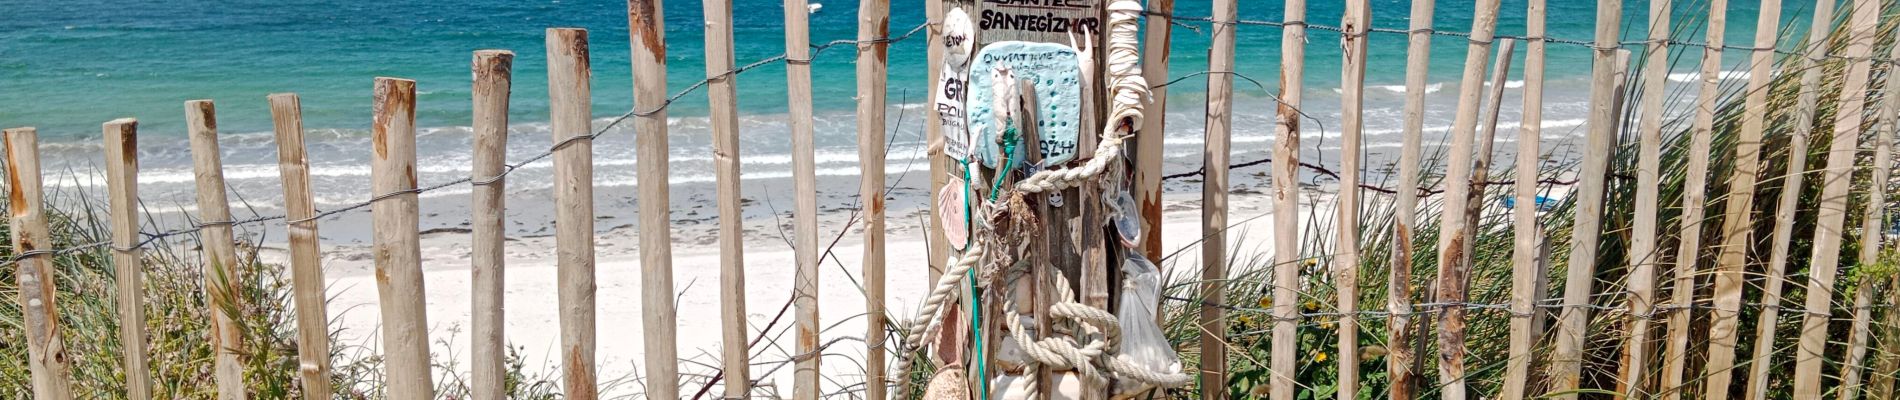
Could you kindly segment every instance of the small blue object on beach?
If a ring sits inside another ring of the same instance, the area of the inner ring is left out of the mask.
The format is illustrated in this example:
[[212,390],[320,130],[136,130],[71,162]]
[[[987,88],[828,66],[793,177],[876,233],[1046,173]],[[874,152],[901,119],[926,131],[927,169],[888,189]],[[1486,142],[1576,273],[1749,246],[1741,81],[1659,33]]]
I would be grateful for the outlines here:
[[[1538,211],[1549,211],[1554,208],[1556,204],[1555,200],[1545,196],[1537,196],[1535,199],[1535,204]],[[1507,209],[1513,209],[1515,206],[1515,197],[1504,197],[1501,204]]]

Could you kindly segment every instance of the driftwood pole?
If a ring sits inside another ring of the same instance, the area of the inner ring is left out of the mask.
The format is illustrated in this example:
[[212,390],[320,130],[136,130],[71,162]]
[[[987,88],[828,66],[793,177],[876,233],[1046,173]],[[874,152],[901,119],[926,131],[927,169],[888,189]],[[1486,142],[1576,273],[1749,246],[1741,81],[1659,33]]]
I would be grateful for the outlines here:
[[1536,216],[1540,206],[1537,201],[1538,182],[1540,175],[1540,149],[1545,67],[1545,29],[1546,9],[1544,0],[1530,0],[1527,7],[1526,30],[1527,57],[1524,66],[1523,104],[1521,121],[1518,131],[1515,166],[1514,205],[1512,212],[1513,235],[1512,282],[1510,312],[1510,331],[1505,383],[1500,397],[1506,400],[1523,400],[1530,383],[1530,370],[1534,361],[1532,351],[1539,335],[1535,316],[1540,312],[1535,307],[1545,283],[1540,254],[1544,228]]
[[[796,268],[793,295],[797,335],[796,353],[805,354],[817,351],[819,323],[818,292],[818,262],[821,257],[817,235],[817,219],[813,111],[811,103],[810,53],[807,0],[784,0],[783,7],[785,26],[785,45],[787,57],[788,107],[792,139],[795,203]],[[820,357],[807,357],[796,361],[794,379],[794,397],[803,400],[817,399],[816,385]]]
[[1412,319],[1412,270],[1419,195],[1416,189],[1419,183],[1425,104],[1425,92],[1427,88],[1434,0],[1417,0],[1412,2],[1408,40],[1404,113],[1401,154],[1399,164],[1398,189],[1394,195],[1396,214],[1394,239],[1388,288],[1387,310],[1390,314],[1387,367],[1390,382],[1388,398],[1406,400],[1413,398],[1419,373],[1415,368],[1417,354],[1413,353],[1411,346],[1415,339],[1415,324]]
[[1338,324],[1337,352],[1338,384],[1337,399],[1354,400],[1358,397],[1360,359],[1354,355],[1358,348],[1358,285],[1360,217],[1360,181],[1363,120],[1363,98],[1367,50],[1367,35],[1371,22],[1369,0],[1348,0],[1343,17],[1342,48],[1342,142],[1340,168],[1339,194],[1337,199],[1336,238],[1332,271],[1337,293],[1338,311],[1342,314]]
[[44,209],[37,134],[33,127],[7,129],[3,132],[4,140],[10,220],[9,235],[17,260],[15,275],[29,356],[27,361],[35,400],[62,400],[72,398],[70,378],[70,363],[60,331],[53,266],[53,245]]
[[[1131,175],[1135,186],[1133,190],[1142,223],[1141,230],[1143,235],[1139,249],[1152,263],[1160,264],[1163,250],[1162,231],[1162,165],[1166,132],[1167,86],[1150,88],[1152,100],[1147,107],[1146,113],[1157,117],[1143,118],[1143,125],[1134,140],[1134,170]],[[1174,0],[1150,0],[1145,3],[1149,13],[1145,22],[1142,56],[1142,78],[1152,86],[1167,82],[1169,71],[1168,59],[1171,52],[1171,26]]]
[[499,400],[505,398],[505,363],[506,354],[504,301],[505,285],[505,176],[506,150],[513,53],[505,50],[481,50],[474,53],[472,62],[473,142],[471,177],[476,183],[472,185],[471,206],[472,345],[470,396],[480,400]]
[[234,317],[242,312],[242,306],[236,303],[239,283],[237,258],[225,185],[222,172],[214,105],[210,100],[193,100],[185,103],[187,124],[194,167],[200,223],[203,227],[203,256],[206,264],[205,281],[207,305],[212,315],[211,343],[214,347],[214,371],[220,400],[242,399],[246,397],[246,386],[243,381],[243,367],[238,357],[244,350],[241,332]]
[[372,133],[371,187],[376,273],[380,277],[378,287],[382,316],[382,332],[388,381],[386,397],[398,399],[421,399],[434,397],[427,330],[425,288],[420,262],[418,214],[415,174],[416,153],[414,116],[415,110],[415,81],[405,79],[380,77],[375,80]]
[[553,155],[553,196],[555,203],[557,262],[557,288],[565,394],[570,399],[592,399],[598,396],[594,369],[596,324],[592,141],[586,138],[591,132],[591,73],[586,30],[572,28],[551,28],[546,31],[550,126],[556,148]]
[[137,119],[123,118],[107,122],[102,126],[111,223],[112,255],[117,293],[118,338],[122,344],[123,364],[127,398],[135,400],[150,399],[152,386],[147,353],[140,239],[137,185],[138,180]]
[[[1272,376],[1270,387],[1272,400],[1293,400],[1298,386],[1294,373],[1297,367],[1298,286],[1300,269],[1299,226],[1299,157],[1301,102],[1303,89],[1306,6],[1305,0],[1286,0],[1281,49],[1281,91],[1276,115],[1275,144],[1273,152],[1274,238],[1275,269],[1274,273],[1272,351],[1269,370]],[[1221,202],[1204,202],[1203,207],[1217,208],[1225,212],[1225,171],[1223,171]],[[1225,301],[1221,296],[1204,300],[1220,303]],[[1220,164],[1210,162],[1206,165],[1227,165],[1224,158]],[[1202,244],[1225,246],[1224,242]]]
[[[1794,232],[1794,224],[1801,195],[1805,188],[1806,162],[1810,151],[1808,146],[1818,104],[1819,90],[1800,90],[1793,113],[1794,129],[1790,130],[1788,167],[1782,178],[1781,196],[1777,200],[1773,241],[1765,278],[1762,302],[1771,306],[1762,308],[1759,313],[1758,326],[1774,326],[1779,319],[1783,287],[1786,283],[1786,273]],[[1815,88],[1821,85],[1823,75],[1821,66],[1828,52],[1827,40],[1832,29],[1836,0],[1817,0],[1805,50],[1805,63],[1802,67],[1801,88]],[[1775,354],[1776,329],[1758,329],[1755,340],[1745,400],[1767,400],[1768,381]]]
[[[1469,268],[1466,241],[1472,240],[1471,227],[1466,215],[1469,208],[1483,206],[1470,204],[1473,183],[1474,144],[1486,69],[1485,60],[1489,54],[1495,29],[1498,6],[1498,0],[1481,0],[1475,5],[1471,39],[1467,49],[1457,105],[1457,113],[1451,129],[1450,158],[1447,170],[1438,248],[1439,253],[1436,300],[1441,303],[1466,302]],[[1465,310],[1461,307],[1445,307],[1438,312],[1439,382],[1443,399],[1465,399]]]
[[[1623,359],[1619,392],[1634,397],[1646,396],[1653,351],[1653,311],[1656,301],[1657,264],[1659,260],[1658,241],[1658,207],[1636,207],[1628,253],[1630,274],[1627,278],[1630,332]],[[1642,62],[1638,157],[1636,168],[1635,204],[1659,204],[1659,185],[1661,138],[1669,58],[1668,41],[1672,32],[1670,25],[1672,9],[1670,0],[1650,0],[1648,29],[1649,37]]]
[[[1758,175],[1761,169],[1761,147],[1766,117],[1774,111],[1767,109],[1768,85],[1773,77],[1774,57],[1773,49],[1777,42],[1781,0],[1765,0],[1760,3],[1754,46],[1750,60],[1750,76],[1743,91],[1744,103],[1725,208],[1722,243],[1718,248],[1717,270],[1714,276],[1712,321],[1709,333],[1703,400],[1724,400],[1730,398],[1730,385],[1734,372],[1735,349],[1738,342],[1738,322],[1748,264],[1749,251],[1752,246],[1755,217],[1754,200]],[[1767,367],[1767,363],[1751,363],[1750,370]],[[1773,311],[1765,308],[1760,311],[1765,314]],[[1765,369],[1756,372],[1767,374]]]
[[639,247],[641,253],[644,365],[647,369],[647,393],[650,398],[678,398],[678,380],[676,306],[673,302],[672,261],[669,205],[667,120],[666,115],[666,53],[662,0],[627,0],[636,109],[645,114],[635,116],[636,143],[637,171],[640,234]]
[[[1215,31],[1209,53],[1209,70],[1213,72],[1207,75],[1207,96],[1204,149],[1205,180],[1203,185],[1201,277],[1199,297],[1208,302],[1199,308],[1200,340],[1200,382],[1217,382],[1201,386],[1201,398],[1213,400],[1225,399],[1227,390],[1221,382],[1226,382],[1226,325],[1225,310],[1209,305],[1224,302],[1224,287],[1226,283],[1226,209],[1232,114],[1232,77],[1235,37],[1234,29],[1220,29]],[[1237,6],[1234,0],[1214,0],[1211,14],[1217,26],[1229,26],[1237,17]]]
[[1808,399],[1819,398],[1827,389],[1823,387],[1823,373],[1836,277],[1840,267],[1840,252],[1846,231],[1844,226],[1863,113],[1866,104],[1870,62],[1866,60],[1875,44],[1880,2],[1873,0],[1855,0],[1849,12],[1849,38],[1843,54],[1849,61],[1840,96],[1825,168],[1822,174],[1822,190],[1817,208],[1804,319],[1797,344],[1794,395],[1798,398]]
[[277,143],[280,175],[283,186],[286,223],[297,324],[300,367],[298,371],[306,399],[315,400],[332,398],[331,368],[328,319],[317,222],[310,182],[299,95],[289,93],[280,93],[268,96]]
[[888,43],[884,42],[889,32],[889,0],[860,0],[858,16],[859,23],[857,51],[857,128],[859,139],[860,203],[864,237],[863,246],[862,277],[865,291],[867,328],[865,365],[867,376],[866,399],[884,400],[888,380],[884,357],[885,293],[885,240],[884,189],[886,65]]
[[734,68],[732,5],[730,0],[702,0],[704,15],[707,87],[717,181],[720,245],[720,291],[723,371],[725,375],[725,393],[729,396],[746,396],[750,391],[748,329],[745,303],[744,226],[741,186],[742,182],[735,75],[728,72]]
[[1560,400],[1574,400],[1578,397],[1589,311],[1585,306],[1590,304],[1602,217],[1608,156],[1618,133],[1616,88],[1622,66],[1617,65],[1617,49],[1621,24],[1621,0],[1598,0],[1591,88],[1587,120],[1587,142],[1581,167],[1576,220],[1573,225],[1572,242],[1562,308],[1559,314],[1558,329],[1554,352],[1551,357],[1553,382],[1551,392]]

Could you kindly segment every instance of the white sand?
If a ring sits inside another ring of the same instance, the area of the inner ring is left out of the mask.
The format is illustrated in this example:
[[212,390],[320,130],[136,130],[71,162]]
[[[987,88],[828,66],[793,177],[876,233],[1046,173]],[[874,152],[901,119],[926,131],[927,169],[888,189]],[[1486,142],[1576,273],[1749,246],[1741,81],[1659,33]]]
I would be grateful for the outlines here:
[[[597,240],[598,338],[596,345],[600,379],[607,395],[635,395],[644,391],[636,379],[642,375],[643,337],[640,270],[635,233],[626,228],[603,233]],[[521,348],[529,369],[557,375],[558,321],[551,236],[511,240],[507,249],[506,296],[507,341]],[[682,364],[682,392],[687,395],[697,392],[718,363],[720,343],[718,254],[716,245],[685,245],[675,243],[674,280],[678,298],[678,354],[690,362]],[[438,358],[453,353],[458,361],[457,374],[467,376],[470,287],[466,234],[433,234],[422,240],[431,335]],[[325,252],[332,322],[345,329],[342,344],[379,348],[376,328],[380,325],[372,263],[365,247],[334,247]],[[861,233],[854,229],[835,247],[836,262],[828,258],[820,269],[820,306],[822,339],[865,335],[864,301],[855,282],[862,259]],[[748,238],[746,292],[749,331],[756,335],[790,299],[795,263],[792,248],[775,236]],[[887,245],[887,300],[895,321],[913,316],[926,289],[925,245],[920,230],[893,227]],[[1270,252],[1271,215],[1257,218],[1268,211],[1270,198],[1255,193],[1230,196],[1229,223],[1239,225],[1228,235],[1232,252]],[[768,333],[768,339],[754,350],[754,379],[760,379],[761,393],[790,393],[792,368],[788,365],[762,377],[777,364],[755,364],[785,360],[794,352],[787,330],[795,317],[788,311]],[[1201,238],[1199,194],[1169,196],[1163,225],[1166,255]],[[863,342],[845,340],[829,348],[821,361],[826,393],[862,381]],[[1197,269],[1200,251],[1187,250],[1172,261],[1173,268]],[[917,225],[915,217],[889,219],[891,225]],[[826,244],[841,226],[823,226]],[[720,393],[716,386],[708,397]]]

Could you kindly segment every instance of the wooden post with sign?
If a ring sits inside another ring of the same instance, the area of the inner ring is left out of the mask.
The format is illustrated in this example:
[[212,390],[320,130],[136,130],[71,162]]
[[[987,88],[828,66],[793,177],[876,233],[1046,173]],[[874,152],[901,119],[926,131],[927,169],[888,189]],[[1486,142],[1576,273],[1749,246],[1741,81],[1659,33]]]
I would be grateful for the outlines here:
[[[1025,90],[1037,97],[1023,102],[1034,105],[1034,115],[1024,116],[1037,136],[1029,146],[1037,153],[1026,157],[1037,161],[1015,166],[1024,176],[1042,170],[1078,166],[1099,155],[1093,154],[1106,110],[1104,39],[1107,0],[1051,0],[1029,4],[983,1],[965,9],[975,33],[967,70],[965,104],[972,109],[967,118],[969,168],[1008,166],[1010,159],[986,159],[978,154],[994,154],[993,139],[982,132],[994,131],[995,118],[981,109],[995,99],[991,92],[1003,70],[1008,70]],[[1074,297],[1045,299],[1054,302],[1072,301],[1112,312],[1112,289],[1121,258],[1106,229],[1108,214],[1103,191],[1114,178],[1097,178],[1067,189],[1024,197],[1038,208],[1046,251],[1036,255],[1032,268],[1047,268],[1055,285],[1067,284]],[[1083,379],[1079,399],[1106,399],[1111,382]],[[1038,392],[1063,398],[1064,385],[1053,381],[1064,373],[1045,369]],[[993,348],[1003,335],[985,333],[986,346]],[[1039,324],[1053,318],[1043,306],[1036,309]],[[987,381],[990,376],[972,375],[973,382]],[[1035,294],[1046,295],[1049,288],[1036,286]],[[960,6],[951,1],[944,6],[947,12]],[[1123,168],[1109,168],[1107,174],[1122,173]],[[1004,389],[991,387],[991,394]]]

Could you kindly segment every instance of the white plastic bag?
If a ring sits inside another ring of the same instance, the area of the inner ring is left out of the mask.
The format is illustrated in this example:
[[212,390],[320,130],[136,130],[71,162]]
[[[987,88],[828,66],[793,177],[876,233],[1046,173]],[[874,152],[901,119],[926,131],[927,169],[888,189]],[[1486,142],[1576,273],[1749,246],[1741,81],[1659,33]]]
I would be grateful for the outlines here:
[[[1182,364],[1156,320],[1157,310],[1159,305],[1161,277],[1157,267],[1137,251],[1129,251],[1123,265],[1124,279],[1118,316],[1122,335],[1118,354],[1114,355],[1118,359],[1148,370],[1168,374],[1181,373]],[[1122,380],[1116,392],[1144,390],[1146,385],[1132,385],[1142,387],[1126,387],[1135,383]]]

